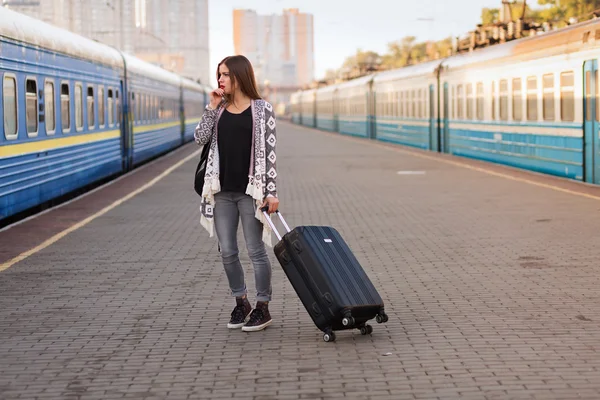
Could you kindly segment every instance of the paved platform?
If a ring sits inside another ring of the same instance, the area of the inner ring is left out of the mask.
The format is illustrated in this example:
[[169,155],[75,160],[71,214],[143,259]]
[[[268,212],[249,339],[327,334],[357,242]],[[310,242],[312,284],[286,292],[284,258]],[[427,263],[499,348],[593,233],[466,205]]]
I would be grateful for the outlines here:
[[[0,399],[329,399],[338,398],[361,399],[596,399],[600,397],[600,188],[471,161],[324,133],[280,122],[278,154],[280,205],[289,224],[323,224],[335,226],[347,241],[382,294],[390,320],[385,324],[374,324],[374,334],[362,337],[358,331],[338,332],[336,343],[324,343],[269,249],[274,268],[273,325],[261,333],[230,332],[225,325],[233,305],[215,243],[198,224],[198,203],[191,186],[196,157],[182,164],[147,189],[112,208],[102,209],[196,151],[194,143],[110,186],[40,217],[0,232],[1,264],[8,268],[0,273]],[[253,301],[253,276],[245,250],[242,254]],[[59,232],[87,217],[91,218],[66,235]],[[12,257],[38,246],[15,263]]]

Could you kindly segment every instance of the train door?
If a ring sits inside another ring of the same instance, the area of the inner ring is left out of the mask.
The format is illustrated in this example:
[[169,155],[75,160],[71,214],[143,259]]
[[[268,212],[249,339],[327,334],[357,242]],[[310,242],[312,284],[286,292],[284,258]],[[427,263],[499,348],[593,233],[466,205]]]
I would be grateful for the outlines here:
[[[130,105],[132,104],[125,94],[127,87],[122,79],[120,82],[120,88],[115,95],[116,100],[115,104],[117,120],[120,126],[120,131],[122,143],[122,163],[124,171],[129,171],[132,167],[132,156],[133,140],[132,136],[133,128],[133,124],[130,118]],[[133,93],[131,96],[131,101],[133,98]]]
[[443,86],[443,117],[440,148],[441,152],[449,153],[449,104],[450,106],[449,97],[449,89],[448,84],[446,81]]
[[429,149],[435,151],[439,151],[439,144],[437,132],[436,120],[435,97],[435,91],[434,86],[432,83],[429,87]]
[[584,180],[589,183],[600,184],[600,153],[599,120],[600,116],[598,112],[598,64],[597,60],[589,60],[584,63],[584,162]]
[[312,94],[312,101],[313,117],[312,126],[313,128],[317,128],[317,102],[316,92]]
[[376,137],[376,95],[373,86],[373,82],[372,81],[367,84],[368,91],[366,95],[367,105],[366,110],[367,114],[366,118],[367,124],[367,137],[373,139],[377,138]]
[[332,102],[333,124],[333,129],[334,133],[339,131],[338,120],[338,108],[337,91],[334,91],[333,94]]

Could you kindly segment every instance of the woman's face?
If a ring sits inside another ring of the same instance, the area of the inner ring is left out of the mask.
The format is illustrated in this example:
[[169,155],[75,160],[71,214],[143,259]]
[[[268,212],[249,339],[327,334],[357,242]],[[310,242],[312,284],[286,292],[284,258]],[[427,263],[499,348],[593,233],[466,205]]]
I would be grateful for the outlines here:
[[231,79],[229,74],[229,70],[224,63],[219,66],[219,80],[218,78],[219,87],[228,95],[232,94],[234,91],[233,83]]

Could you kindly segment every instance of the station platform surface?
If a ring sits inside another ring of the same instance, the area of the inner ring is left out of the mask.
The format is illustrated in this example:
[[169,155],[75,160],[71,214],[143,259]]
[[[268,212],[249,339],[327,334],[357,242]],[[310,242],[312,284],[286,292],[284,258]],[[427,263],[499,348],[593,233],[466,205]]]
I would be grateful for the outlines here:
[[[199,152],[193,142],[75,201],[0,231],[0,398],[5,399],[432,399],[600,399],[600,188],[485,163],[313,130],[278,122],[278,184],[281,209],[289,225],[330,225],[339,230],[384,298],[389,321],[383,325],[372,322],[373,335],[362,336],[358,330],[337,332],[337,342],[325,343],[268,247],[273,269],[272,325],[263,331],[249,333],[225,328],[234,305],[214,239],[199,225],[198,198],[191,187]],[[251,302],[255,299],[253,274],[240,232],[240,246]]]

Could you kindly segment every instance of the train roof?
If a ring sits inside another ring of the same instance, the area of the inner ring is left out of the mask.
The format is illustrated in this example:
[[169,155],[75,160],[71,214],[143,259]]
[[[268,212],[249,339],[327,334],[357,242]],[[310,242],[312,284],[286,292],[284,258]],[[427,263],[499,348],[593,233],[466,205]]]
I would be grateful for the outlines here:
[[[517,59],[522,60],[534,59],[540,56],[547,57],[558,55],[564,55],[586,49],[600,48],[600,40],[593,40],[600,35],[600,21],[596,19],[576,24],[566,28],[550,31],[501,44],[494,45],[483,49],[478,49],[468,53],[460,54],[450,57],[444,63],[444,67],[450,69],[479,64],[487,64]],[[583,39],[588,35],[589,40],[587,42]]]
[[111,47],[73,33],[3,7],[0,7],[0,37],[3,37],[86,60],[92,61],[116,68],[123,68],[123,61],[119,51]]
[[339,85],[340,84],[333,84],[331,85],[330,85],[319,88],[316,90],[317,94],[323,93],[327,93],[332,92],[338,89]]
[[194,81],[188,78],[183,78],[182,76],[181,81],[182,86],[184,89],[188,89],[199,92],[206,92],[206,88],[205,86]]
[[126,53],[123,53],[126,63],[127,73],[133,73],[154,79],[172,85],[179,86],[181,82],[182,78],[176,74],[144,61]]
[[436,69],[442,64],[443,60],[434,60],[418,64],[412,65],[396,69],[381,72],[375,75],[374,79],[374,83],[384,82],[424,75],[435,74]]
[[311,89],[305,90],[301,92],[300,96],[303,100],[306,96],[314,95],[315,94],[317,89],[313,88]]
[[373,80],[376,75],[377,74],[372,74],[341,83],[338,85],[338,89],[348,88],[358,86],[364,85]]

